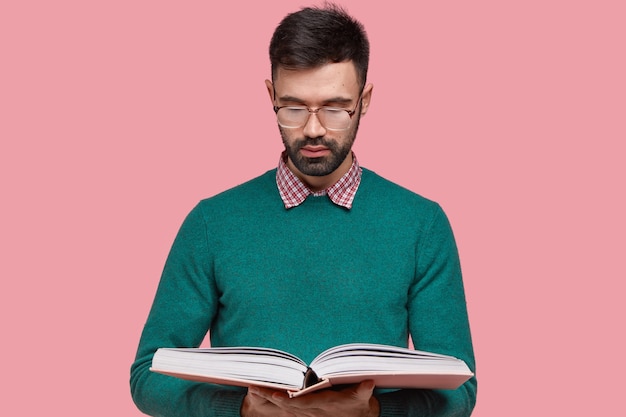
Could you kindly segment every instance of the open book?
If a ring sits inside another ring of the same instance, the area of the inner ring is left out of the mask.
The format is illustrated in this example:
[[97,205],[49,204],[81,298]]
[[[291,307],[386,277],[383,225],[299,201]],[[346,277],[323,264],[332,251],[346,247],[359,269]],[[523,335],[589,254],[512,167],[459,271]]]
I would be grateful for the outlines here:
[[454,357],[392,346],[372,344],[347,344],[331,348],[321,353],[308,365],[294,355],[276,349],[244,347],[188,348],[159,348],[152,359],[152,371],[188,380],[246,387],[254,385],[288,392],[293,397],[332,386],[358,383],[369,379],[373,380],[378,388],[403,388],[456,389],[474,375],[464,362]]

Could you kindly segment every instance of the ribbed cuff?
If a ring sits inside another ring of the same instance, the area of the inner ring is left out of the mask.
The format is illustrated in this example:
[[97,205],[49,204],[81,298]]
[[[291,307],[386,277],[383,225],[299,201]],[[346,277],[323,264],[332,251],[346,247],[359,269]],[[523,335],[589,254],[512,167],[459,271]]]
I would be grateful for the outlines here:
[[243,401],[246,394],[246,390],[239,390],[223,389],[213,395],[213,409],[218,417],[241,417],[240,412]]
[[409,411],[403,401],[398,401],[398,399],[388,395],[380,395],[376,397],[378,400],[380,408],[380,417],[406,417]]

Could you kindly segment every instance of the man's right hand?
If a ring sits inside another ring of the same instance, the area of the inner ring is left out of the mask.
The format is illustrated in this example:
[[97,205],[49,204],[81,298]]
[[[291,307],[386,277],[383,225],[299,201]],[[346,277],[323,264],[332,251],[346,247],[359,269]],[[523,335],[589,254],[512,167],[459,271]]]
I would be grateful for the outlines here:
[[323,390],[295,398],[290,398],[286,393],[257,387],[249,388],[248,393],[244,399],[241,410],[241,417],[333,417],[337,416],[348,417],[379,417],[379,405],[377,400],[373,395],[374,383],[370,381],[365,381],[357,385],[352,385],[337,391],[333,390]]

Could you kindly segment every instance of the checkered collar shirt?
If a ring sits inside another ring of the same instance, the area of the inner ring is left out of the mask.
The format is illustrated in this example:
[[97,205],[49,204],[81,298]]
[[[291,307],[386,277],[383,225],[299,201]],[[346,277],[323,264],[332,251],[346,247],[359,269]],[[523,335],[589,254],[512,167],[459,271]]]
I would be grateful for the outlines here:
[[353,161],[349,170],[333,185],[323,190],[315,192],[309,189],[286,165],[286,154],[283,152],[280,159],[276,174],[276,180],[279,192],[284,205],[288,209],[300,205],[309,195],[318,196],[327,195],[333,203],[347,209],[351,209],[353,200],[355,196],[361,180],[362,170],[358,163],[356,157],[353,152]]

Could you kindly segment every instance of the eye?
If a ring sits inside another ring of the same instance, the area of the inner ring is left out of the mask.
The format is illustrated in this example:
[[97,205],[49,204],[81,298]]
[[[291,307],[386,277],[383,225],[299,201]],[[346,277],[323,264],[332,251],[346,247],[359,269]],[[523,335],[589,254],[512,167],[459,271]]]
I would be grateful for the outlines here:
[[346,111],[344,109],[333,107],[323,107],[322,110],[327,113],[330,114],[339,114]]
[[338,108],[334,107],[322,107],[319,112],[322,113],[324,118],[329,121],[344,120],[345,118],[349,118],[349,114],[347,113],[345,109]]
[[307,107],[303,107],[291,106],[290,107],[286,107],[282,108],[282,110],[285,114],[296,115],[302,114],[304,113],[308,113]]

